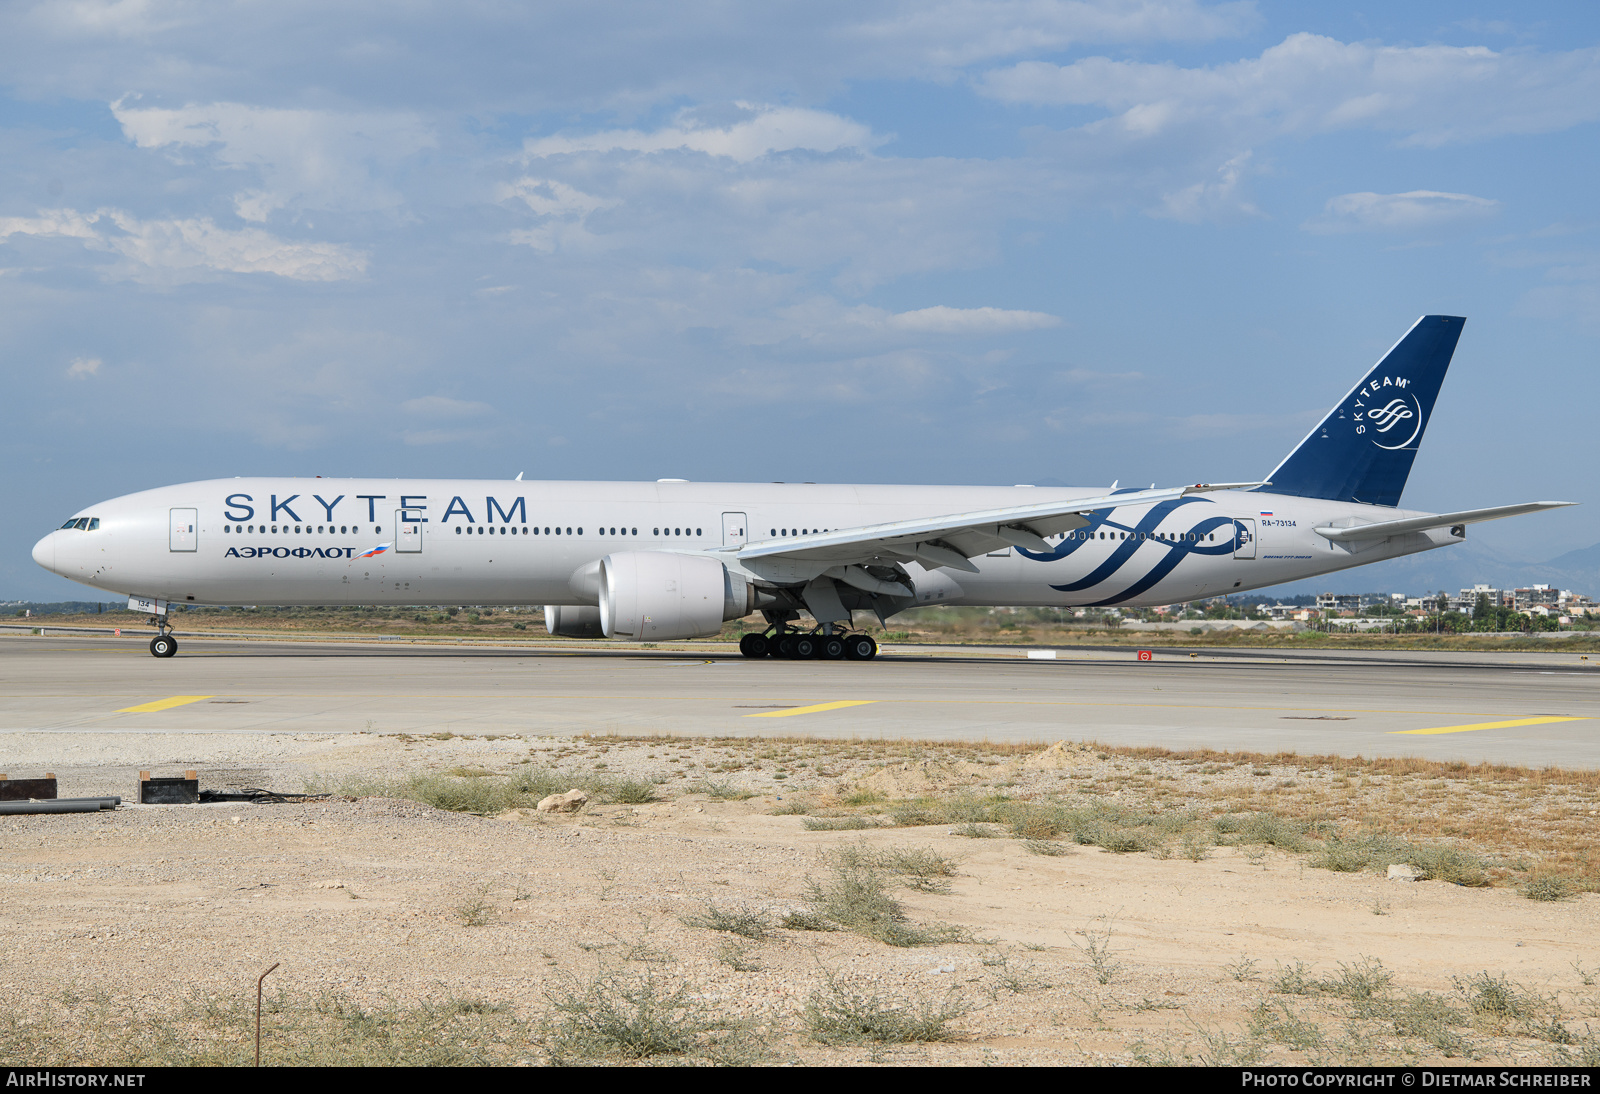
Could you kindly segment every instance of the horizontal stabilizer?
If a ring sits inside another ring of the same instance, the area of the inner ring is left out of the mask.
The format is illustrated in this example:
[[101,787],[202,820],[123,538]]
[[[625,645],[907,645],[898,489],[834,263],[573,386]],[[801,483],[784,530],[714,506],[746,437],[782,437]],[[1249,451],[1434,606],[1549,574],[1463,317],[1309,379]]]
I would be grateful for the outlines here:
[[1335,542],[1345,542],[1378,539],[1409,533],[1491,520],[1572,505],[1578,503],[1555,501],[1541,501],[1451,513],[1428,515],[1346,527],[1318,526],[1314,530],[1317,534]]

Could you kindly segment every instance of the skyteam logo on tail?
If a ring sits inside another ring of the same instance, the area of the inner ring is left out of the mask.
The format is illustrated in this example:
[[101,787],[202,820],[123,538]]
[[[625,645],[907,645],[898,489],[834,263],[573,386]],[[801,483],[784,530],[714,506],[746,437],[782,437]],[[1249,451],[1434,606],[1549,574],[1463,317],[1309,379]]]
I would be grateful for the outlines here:
[[[1403,449],[1410,445],[1421,431],[1423,420],[1421,404],[1417,397],[1406,390],[1411,384],[1407,377],[1374,378],[1358,390],[1354,397],[1351,413],[1357,435],[1374,434],[1370,438],[1376,446],[1389,450]],[[1385,443],[1401,436],[1405,438],[1397,443]]]

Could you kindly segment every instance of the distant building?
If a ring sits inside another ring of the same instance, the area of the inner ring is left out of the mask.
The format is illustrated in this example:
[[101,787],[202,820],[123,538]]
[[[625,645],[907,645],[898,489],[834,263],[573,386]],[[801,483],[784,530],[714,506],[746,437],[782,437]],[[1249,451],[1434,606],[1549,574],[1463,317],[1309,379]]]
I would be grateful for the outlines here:
[[1511,596],[1507,592],[1485,584],[1475,584],[1472,588],[1460,590],[1459,596],[1451,599],[1451,609],[1470,615],[1475,611],[1479,597],[1486,597],[1491,608],[1506,607]]
[[1558,589],[1550,585],[1536,584],[1530,587],[1516,589],[1513,595],[1514,599],[1513,606],[1518,612],[1528,612],[1537,607],[1553,607],[1559,605],[1561,597]]

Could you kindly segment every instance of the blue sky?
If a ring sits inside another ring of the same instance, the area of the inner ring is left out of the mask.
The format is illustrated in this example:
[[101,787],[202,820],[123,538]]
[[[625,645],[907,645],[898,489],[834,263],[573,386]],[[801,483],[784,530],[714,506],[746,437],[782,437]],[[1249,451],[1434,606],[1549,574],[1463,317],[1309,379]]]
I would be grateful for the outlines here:
[[693,3],[346,3],[57,0],[0,7],[0,364],[8,391],[0,595],[56,600],[85,592],[32,566],[31,542],[78,507],[139,488],[240,473],[1080,484],[1242,480],[1262,476],[1419,314],[1462,313],[1470,320],[1403,502],[1439,511],[1553,496],[1592,504],[1474,530],[1485,545],[1535,561],[1600,541],[1600,507],[1592,496],[1600,337],[1600,9],[1591,4],[1416,3],[1361,10],[1332,5],[1145,0]]

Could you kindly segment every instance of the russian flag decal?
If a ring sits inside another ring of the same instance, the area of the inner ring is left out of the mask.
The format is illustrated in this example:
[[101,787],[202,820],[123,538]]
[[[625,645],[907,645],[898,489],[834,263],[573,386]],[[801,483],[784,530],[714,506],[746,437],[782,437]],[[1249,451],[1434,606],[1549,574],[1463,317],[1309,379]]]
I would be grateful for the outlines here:
[[370,558],[378,555],[390,549],[393,544],[385,543],[377,546],[358,557]]

